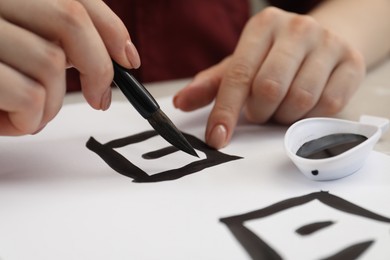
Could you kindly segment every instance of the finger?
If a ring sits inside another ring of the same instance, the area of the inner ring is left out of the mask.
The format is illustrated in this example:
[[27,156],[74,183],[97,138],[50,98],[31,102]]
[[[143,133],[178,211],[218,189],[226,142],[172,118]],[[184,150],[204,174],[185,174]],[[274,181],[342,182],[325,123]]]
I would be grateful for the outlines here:
[[[311,53],[309,53],[307,57],[295,78],[286,96],[273,117],[279,123],[289,124],[301,118],[311,110],[317,103],[325,87],[332,72],[339,62],[341,57],[341,50],[336,41],[329,39],[326,42],[317,48]],[[332,36],[327,36],[328,38]]]
[[0,90],[0,135],[21,135],[33,133],[40,127],[44,111],[45,95],[44,88],[34,81],[0,62],[0,77],[2,80]]
[[43,37],[52,41],[60,43],[64,50],[70,63],[74,65],[79,71],[84,94],[91,106],[97,109],[104,108],[109,87],[113,77],[113,72],[112,63],[104,44],[83,5],[77,1],[71,0],[46,1],[42,0],[28,1],[23,1],[3,0],[8,3],[2,5],[0,10],[2,17]]
[[363,59],[361,55],[357,53],[350,53],[348,61],[343,62],[337,66],[331,75],[323,92],[317,104],[310,112],[305,115],[306,117],[319,116],[329,116],[334,115],[342,110],[352,95],[355,93],[364,77],[365,73],[365,68]]
[[246,103],[245,112],[247,119],[253,122],[259,123],[263,123],[269,120],[278,108],[286,95],[307,54],[311,52],[314,48],[317,35],[315,28],[316,24],[308,18],[304,16],[294,16],[290,21],[288,26],[282,24],[282,28],[278,32],[274,44],[262,66],[257,74],[252,86],[251,93]]
[[226,146],[230,140],[235,127],[243,105],[249,93],[249,89],[256,73],[264,59],[270,47],[272,41],[273,19],[275,14],[271,12],[263,12],[263,14],[254,17],[248,22],[243,31],[241,37],[223,76],[217,95],[214,106],[209,116],[206,131],[206,142],[212,147],[218,149]]
[[230,59],[226,57],[222,62],[203,71],[199,73],[194,77],[193,81],[189,83],[186,87],[180,90],[175,96],[173,101],[176,108],[178,108],[184,111],[191,111],[205,106],[209,104],[213,101],[216,96],[219,87],[221,82],[222,76],[228,64]]
[[[3,38],[0,48],[0,61],[5,64],[16,69],[21,73],[32,79],[45,88],[45,101],[44,112],[42,116],[41,123],[43,125],[47,124],[60,110],[65,93],[65,55],[57,45],[50,43],[36,35],[32,33],[0,19],[0,31]],[[17,89],[19,85],[14,85]],[[2,81],[1,85],[5,84]]]
[[111,57],[121,65],[128,68],[139,68],[141,64],[139,55],[134,45],[131,41],[129,34],[125,26],[118,16],[101,0],[77,0],[82,3],[83,3],[91,17],[93,22],[99,33]]

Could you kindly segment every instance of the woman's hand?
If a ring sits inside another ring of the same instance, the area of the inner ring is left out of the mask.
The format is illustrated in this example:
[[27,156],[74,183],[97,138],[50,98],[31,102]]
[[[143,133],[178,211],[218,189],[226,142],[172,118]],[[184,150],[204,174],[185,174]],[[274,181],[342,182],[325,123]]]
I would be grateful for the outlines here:
[[333,115],[341,110],[361,83],[365,73],[365,64],[362,54],[345,41],[319,24],[311,16],[289,13],[273,7],[269,7],[251,18],[244,29],[238,44],[233,54],[215,66],[199,73],[189,85],[178,93],[174,99],[174,105],[185,111],[190,111],[204,106],[215,100],[214,106],[209,117],[206,132],[206,142],[211,146],[218,149],[227,145],[231,137],[242,109],[247,119],[254,123],[263,123],[272,119],[280,123],[289,124],[301,118],[311,116],[328,116]]
[[119,18],[101,0],[36,0],[32,1],[18,0],[0,0],[0,32],[1,36],[0,55],[0,135],[20,135],[33,133],[44,127],[60,110],[66,89],[65,74],[65,69],[70,66],[77,68],[80,73],[83,93],[86,99],[93,108],[106,110],[109,106],[111,98],[110,84],[113,77],[113,71],[111,57],[124,66],[131,68],[139,67],[140,63],[138,54],[125,27]]

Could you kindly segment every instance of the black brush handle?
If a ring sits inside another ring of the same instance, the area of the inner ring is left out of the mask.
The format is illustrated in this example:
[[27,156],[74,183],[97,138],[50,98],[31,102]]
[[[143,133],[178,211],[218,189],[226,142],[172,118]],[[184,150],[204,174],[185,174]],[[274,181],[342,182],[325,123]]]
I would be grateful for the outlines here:
[[114,79],[113,81],[115,84],[123,93],[129,101],[139,113],[143,118],[147,119],[154,113],[160,109],[159,105],[153,97],[142,84],[135,79],[125,68],[113,61],[114,73]]

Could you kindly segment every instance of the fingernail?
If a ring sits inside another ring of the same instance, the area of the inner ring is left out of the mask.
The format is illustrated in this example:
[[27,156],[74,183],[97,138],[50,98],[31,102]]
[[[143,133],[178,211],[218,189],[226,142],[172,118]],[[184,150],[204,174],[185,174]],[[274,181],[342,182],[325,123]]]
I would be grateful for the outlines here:
[[111,103],[111,95],[112,97],[111,87],[109,87],[105,92],[102,97],[101,104],[101,109],[104,111],[108,109],[110,107]]
[[179,100],[178,94],[176,94],[173,99],[173,104],[175,108],[179,108],[179,102],[178,104]]
[[133,69],[134,67],[135,69],[140,67],[141,63],[139,54],[133,43],[130,40],[126,42],[126,46],[125,49],[127,57]]
[[45,128],[47,124],[46,123],[42,125],[36,130],[36,131],[31,134],[31,135],[35,135],[39,133]]
[[214,126],[207,139],[207,144],[212,147],[218,149],[219,149],[223,147],[226,145],[227,134],[227,130],[225,126],[221,124]]

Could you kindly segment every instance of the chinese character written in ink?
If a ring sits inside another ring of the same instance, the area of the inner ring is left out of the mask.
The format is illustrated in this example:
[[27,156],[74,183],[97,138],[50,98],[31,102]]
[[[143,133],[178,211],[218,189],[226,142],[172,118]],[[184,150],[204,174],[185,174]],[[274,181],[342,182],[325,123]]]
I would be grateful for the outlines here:
[[[204,153],[206,158],[197,160],[178,168],[164,171],[151,175],[135,165],[114,149],[142,142],[158,135],[156,131],[152,130],[115,140],[102,144],[92,137],[86,143],[87,148],[99,155],[112,169],[123,175],[133,179],[134,182],[156,182],[174,180],[203,170],[204,169],[242,158],[243,157],[228,155],[223,153],[208,146],[202,141],[191,135],[184,133],[183,134],[194,148],[195,149]],[[172,146],[168,146],[161,149],[144,154],[143,154],[142,158],[153,159],[160,158],[173,153],[178,152],[178,149]]]

